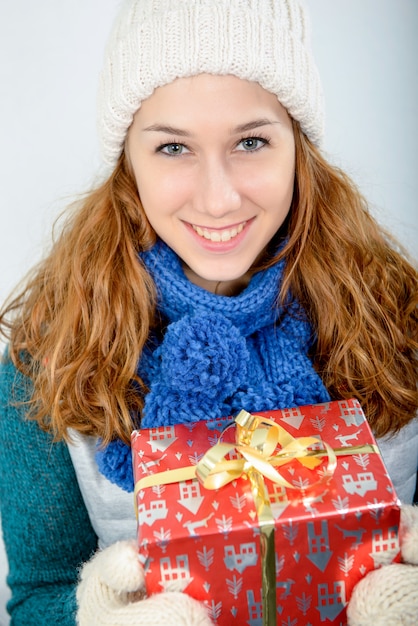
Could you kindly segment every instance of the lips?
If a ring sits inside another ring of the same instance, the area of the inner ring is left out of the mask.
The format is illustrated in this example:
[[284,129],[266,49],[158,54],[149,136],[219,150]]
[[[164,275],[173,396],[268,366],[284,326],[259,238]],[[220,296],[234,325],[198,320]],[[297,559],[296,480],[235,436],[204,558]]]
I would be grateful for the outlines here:
[[229,228],[221,229],[216,229],[216,230],[198,226],[193,224],[191,225],[194,231],[201,237],[205,239],[215,243],[222,242],[227,242],[234,238],[241,233],[245,226],[247,222],[245,221]]

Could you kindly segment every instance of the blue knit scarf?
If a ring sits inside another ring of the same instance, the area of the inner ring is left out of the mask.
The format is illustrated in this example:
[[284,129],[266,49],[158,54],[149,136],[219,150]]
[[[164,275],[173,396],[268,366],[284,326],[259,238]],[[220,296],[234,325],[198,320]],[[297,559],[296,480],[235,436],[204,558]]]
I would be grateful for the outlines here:
[[[140,359],[138,372],[151,391],[146,395],[141,427],[147,428],[213,419],[237,413],[242,408],[250,412],[292,407],[329,401],[330,397],[307,355],[313,339],[311,328],[301,307],[295,301],[281,308],[276,303],[284,266],[284,261],[254,275],[246,289],[235,297],[226,297],[213,294],[191,283],[184,274],[179,257],[162,242],[158,243],[141,257],[156,284],[158,297],[158,309],[167,326],[161,344],[152,336]],[[96,457],[100,471],[111,481],[128,491],[133,490],[133,483],[130,448],[118,440],[98,451]]]

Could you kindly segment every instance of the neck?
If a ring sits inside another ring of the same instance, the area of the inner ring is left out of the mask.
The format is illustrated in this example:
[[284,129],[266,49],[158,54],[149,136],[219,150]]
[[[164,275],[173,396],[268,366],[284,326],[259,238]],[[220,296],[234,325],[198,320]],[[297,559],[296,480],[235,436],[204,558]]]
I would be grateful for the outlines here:
[[249,271],[244,275],[237,279],[224,281],[213,281],[204,279],[196,274],[187,266],[183,265],[183,270],[189,281],[198,286],[213,294],[231,297],[237,295],[243,291],[248,285],[252,275],[252,271]]

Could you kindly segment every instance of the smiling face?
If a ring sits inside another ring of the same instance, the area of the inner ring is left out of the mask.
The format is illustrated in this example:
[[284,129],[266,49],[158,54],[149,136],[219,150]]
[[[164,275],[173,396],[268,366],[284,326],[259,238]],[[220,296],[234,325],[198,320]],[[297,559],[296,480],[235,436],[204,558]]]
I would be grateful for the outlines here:
[[176,252],[183,261],[186,273],[191,281],[213,291],[217,282],[222,281],[225,293],[232,288],[245,285],[249,272],[287,216],[292,200],[295,170],[295,146],[291,119],[276,97],[257,84],[231,76],[218,76],[202,74],[195,77],[178,79],[158,89],[143,103],[135,116],[127,137],[127,154],[131,164],[145,214],[159,237]]

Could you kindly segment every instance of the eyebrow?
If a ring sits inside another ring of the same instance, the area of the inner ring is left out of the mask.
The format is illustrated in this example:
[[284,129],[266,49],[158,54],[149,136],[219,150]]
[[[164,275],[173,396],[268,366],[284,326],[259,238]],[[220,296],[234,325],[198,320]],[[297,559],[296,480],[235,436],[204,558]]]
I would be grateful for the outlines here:
[[[193,134],[184,129],[177,128],[169,125],[159,124],[153,124],[143,129],[143,131],[152,132],[159,132],[184,137],[189,137]],[[237,126],[232,129],[232,133],[240,133],[256,129],[262,126],[277,124],[281,123],[275,120],[271,120],[267,118],[259,118]]]
[[158,124],[154,124],[143,129],[143,131],[160,132],[179,136],[190,137],[191,133],[188,131],[171,126],[167,125]]
[[262,126],[277,124],[281,123],[277,120],[271,120],[267,118],[262,118],[253,120],[243,124],[236,126],[232,131],[240,133],[258,128]]

